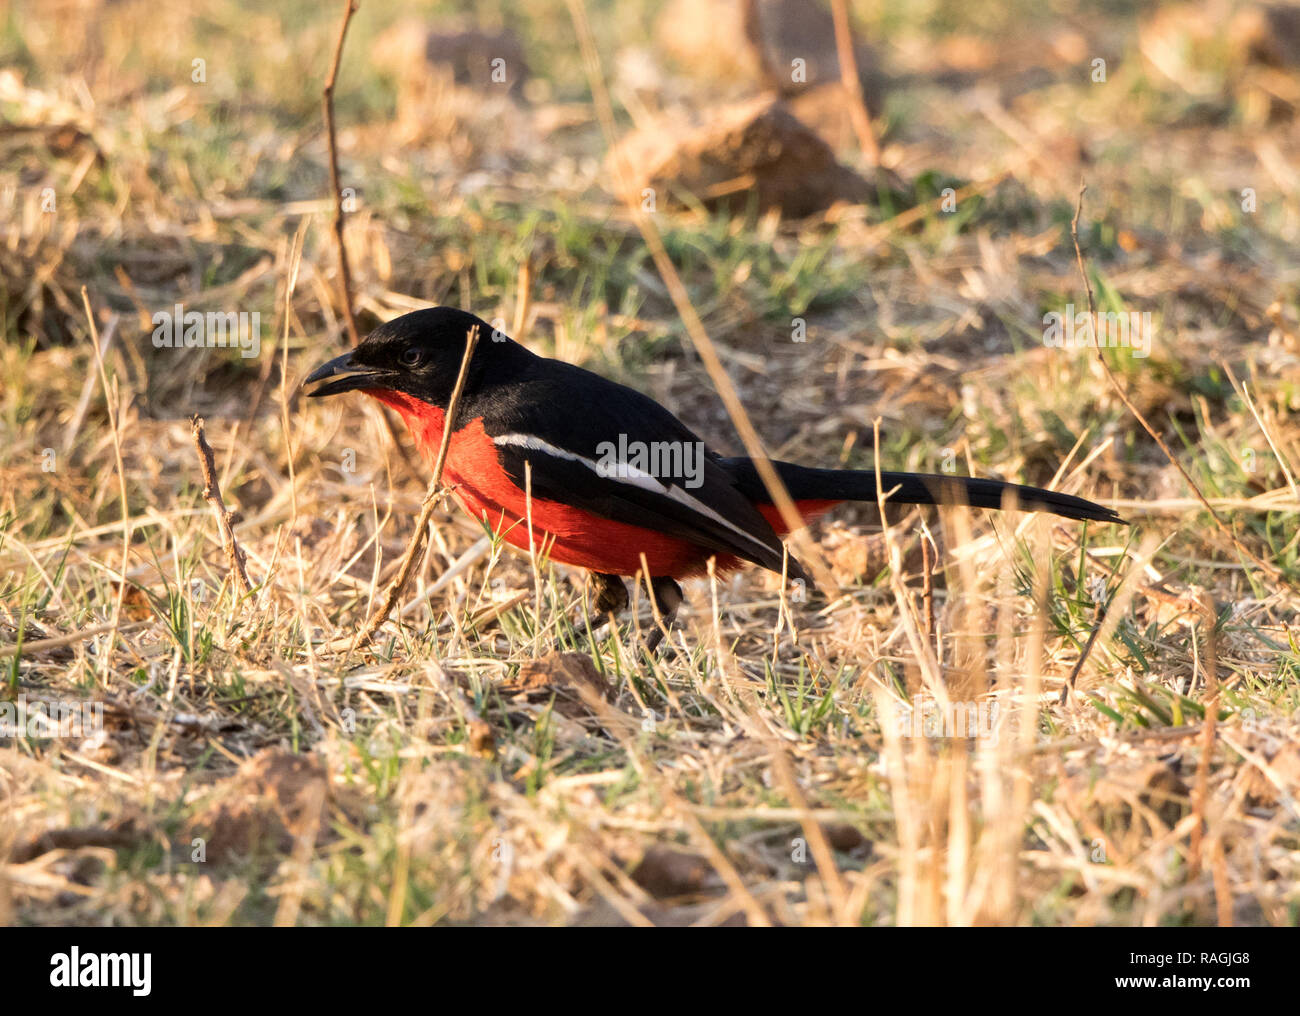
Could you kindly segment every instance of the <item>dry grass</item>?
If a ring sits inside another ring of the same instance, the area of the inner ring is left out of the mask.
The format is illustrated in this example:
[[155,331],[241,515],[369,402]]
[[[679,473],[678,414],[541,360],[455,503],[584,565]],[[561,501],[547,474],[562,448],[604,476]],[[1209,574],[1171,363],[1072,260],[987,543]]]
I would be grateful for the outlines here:
[[[103,703],[103,735],[0,740],[0,918],[9,923],[707,923],[1296,924],[1300,919],[1300,664],[1297,533],[1300,142],[1276,81],[1207,55],[1195,96],[1142,60],[1133,15],[1072,15],[1069,30],[1019,6],[1007,21],[1052,43],[989,52],[983,16],[857,13],[898,79],[887,99],[881,157],[911,193],[814,221],[659,213],[654,224],[771,455],[869,468],[877,438],[885,467],[995,474],[1113,502],[1135,523],[1130,530],[944,509],[872,533],[870,506],[843,509],[810,532],[836,582],[824,597],[796,604],[759,571],[688,585],[684,622],[652,665],[629,650],[651,614],[591,646],[569,624],[585,596],[581,575],[498,547],[464,516],[439,513],[411,591],[374,651],[334,652],[327,643],[361,626],[406,548],[429,476],[402,461],[377,410],[353,397],[306,404],[297,380],[344,344],[319,97],[340,13],[303,4],[274,16],[211,0],[189,18],[157,4],[19,4],[0,28],[0,280],[0,672],[5,700]],[[528,345],[632,383],[668,404],[718,448],[740,448],[650,257],[600,169],[604,147],[565,2],[504,6],[539,79],[519,102],[409,75],[369,56],[390,15],[364,6],[351,27],[337,94],[343,182],[360,196],[347,228],[361,328],[431,300],[514,322]],[[1121,383],[1249,551],[1271,567],[1244,559],[1118,400],[1088,352],[1044,347],[1043,313],[1085,304],[1068,226],[1081,176],[1090,184],[1081,233],[1101,311],[1150,311],[1157,329],[1150,357],[1107,353]],[[716,85],[664,66],[653,89],[625,40],[650,38],[651,8],[620,4],[591,19],[619,106],[707,104]],[[152,348],[150,314],[175,305],[262,313],[261,355]],[[235,588],[191,436],[190,415],[202,414],[254,590]],[[946,700],[975,711],[980,737],[934,737],[900,711]],[[1006,174],[961,200],[957,212],[888,223],[910,201]],[[922,597],[920,533],[937,543],[932,627]],[[537,664],[558,637],[595,666]],[[86,286],[102,350],[102,374],[81,301]],[[988,57],[972,80],[953,84],[951,67]],[[1107,82],[1089,80],[1093,55],[1108,59]],[[840,156],[862,158],[851,133]]]

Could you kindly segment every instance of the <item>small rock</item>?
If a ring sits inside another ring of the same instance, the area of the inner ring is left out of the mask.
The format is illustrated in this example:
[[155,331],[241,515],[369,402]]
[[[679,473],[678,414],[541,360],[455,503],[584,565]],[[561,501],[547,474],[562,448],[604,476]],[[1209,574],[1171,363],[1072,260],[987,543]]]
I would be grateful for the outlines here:
[[837,162],[831,148],[810,128],[793,116],[782,102],[766,98],[712,110],[707,125],[696,127],[670,116],[627,137],[610,155],[607,163],[617,182],[619,159],[628,172],[631,198],[652,212],[685,191],[711,211],[726,206],[742,208],[753,199],[761,212],[776,208],[794,219],[822,212],[838,202],[864,203],[873,196],[873,188],[863,177]]
[[832,848],[838,852],[849,853],[869,844],[868,840],[855,826],[845,823],[831,823],[823,825],[822,830]]
[[646,853],[631,874],[632,880],[653,897],[660,899],[695,894],[718,888],[720,881],[709,862],[703,856],[660,846],[653,846]]

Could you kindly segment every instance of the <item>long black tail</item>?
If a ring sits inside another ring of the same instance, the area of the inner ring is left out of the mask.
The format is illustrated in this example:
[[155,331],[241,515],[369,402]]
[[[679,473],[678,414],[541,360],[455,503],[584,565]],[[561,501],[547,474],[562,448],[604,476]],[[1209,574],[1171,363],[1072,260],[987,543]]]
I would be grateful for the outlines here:
[[[1044,511],[1070,519],[1127,524],[1115,511],[1076,496],[1002,481],[945,475],[881,471],[880,482],[889,502],[901,504],[965,504],[973,507],[1001,509],[1011,500],[1018,509],[1025,511]],[[876,502],[878,496],[875,471],[819,469],[775,461],[775,466],[794,501],[815,500]],[[741,457],[724,459],[723,463],[736,478],[738,488],[756,504],[771,503],[771,498],[751,459]]]

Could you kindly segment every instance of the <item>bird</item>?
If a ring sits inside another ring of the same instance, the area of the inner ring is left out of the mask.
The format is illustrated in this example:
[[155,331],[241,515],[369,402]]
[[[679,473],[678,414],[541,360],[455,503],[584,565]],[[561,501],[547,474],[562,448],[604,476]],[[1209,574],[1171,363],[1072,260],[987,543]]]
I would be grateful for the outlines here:
[[[625,610],[629,603],[625,578],[641,576],[663,621],[644,641],[652,653],[683,603],[682,579],[707,574],[711,558],[718,575],[751,563],[813,588],[810,574],[782,543],[789,530],[753,459],[718,455],[667,408],[641,392],[571,363],[536,354],[466,310],[435,306],[405,314],[380,325],[349,352],[321,364],[302,383],[311,399],[358,391],[394,409],[403,420],[421,456],[434,468],[470,332],[477,327],[480,336],[469,362],[445,458],[443,482],[462,509],[517,549],[542,548],[551,561],[587,570],[595,586],[594,610],[601,617]],[[1114,510],[1073,495],[996,480],[936,474],[811,467],[775,460],[771,462],[805,524],[842,502],[877,502],[881,490],[889,503],[925,505],[956,503],[982,508],[1048,512],[1072,520],[1125,524]]]

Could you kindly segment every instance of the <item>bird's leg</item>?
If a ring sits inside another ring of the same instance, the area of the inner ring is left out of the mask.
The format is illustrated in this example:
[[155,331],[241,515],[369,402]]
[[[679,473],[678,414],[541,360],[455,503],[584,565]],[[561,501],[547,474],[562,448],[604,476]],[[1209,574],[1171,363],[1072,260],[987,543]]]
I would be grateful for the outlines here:
[[[627,587],[621,577],[614,574],[593,572],[589,574],[595,588],[596,594],[592,612],[586,616],[578,627],[595,643],[609,631],[605,625],[593,630],[594,623],[601,618],[622,612],[630,603]],[[662,642],[666,630],[671,628],[684,597],[680,585],[670,577],[663,576],[650,579],[650,589],[656,615],[655,621],[644,642],[644,649],[652,654]],[[563,647],[557,642],[557,650]]]
[[[590,577],[595,588],[595,597],[592,611],[584,615],[577,626],[578,630],[585,632],[594,644],[607,633],[607,626],[595,627],[596,623],[611,614],[618,614],[628,606],[629,600],[627,588],[621,577],[615,574],[591,572]],[[557,652],[563,648],[561,640],[556,643]]]
[[591,577],[596,588],[597,594],[594,605],[594,611],[597,616],[620,612],[627,608],[629,601],[628,592],[625,584],[620,576],[613,574],[592,572]]
[[645,640],[646,653],[654,653],[662,640],[667,629],[670,629],[675,620],[677,612],[684,598],[680,585],[672,578],[665,576],[651,578],[650,584],[651,592],[657,616],[654,625]]

